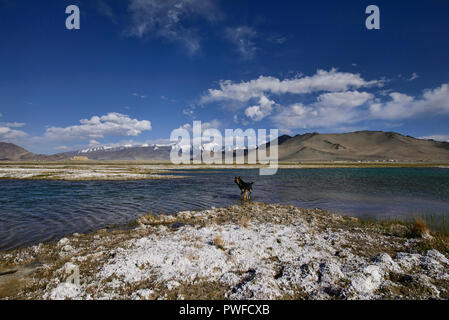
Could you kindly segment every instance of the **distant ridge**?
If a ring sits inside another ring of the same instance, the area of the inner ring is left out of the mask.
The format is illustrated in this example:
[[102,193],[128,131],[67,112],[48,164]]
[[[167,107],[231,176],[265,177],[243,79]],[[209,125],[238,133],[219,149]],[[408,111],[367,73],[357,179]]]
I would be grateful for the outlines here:
[[449,143],[430,140],[419,139],[393,132],[373,131],[357,131],[348,133],[331,134],[308,133],[301,135],[297,135],[293,137],[283,136],[279,143],[279,157],[280,161],[374,161],[378,160],[383,161],[423,161],[428,162],[449,161]]
[[11,143],[0,142],[0,161],[51,161],[64,160],[68,158],[65,154],[48,155],[41,155],[32,153],[23,148]]
[[[419,139],[393,132],[373,131],[356,131],[356,132],[333,134],[307,133],[293,136],[283,135],[278,138],[278,144],[279,162],[328,161],[395,161],[418,162],[449,162],[449,143],[430,140]],[[112,147],[102,146],[48,156],[34,154],[16,145],[9,143],[0,142],[0,161],[45,161],[66,160],[76,156],[84,156],[92,160],[112,160],[169,161],[172,145],[148,145]],[[249,152],[245,149],[245,155]]]

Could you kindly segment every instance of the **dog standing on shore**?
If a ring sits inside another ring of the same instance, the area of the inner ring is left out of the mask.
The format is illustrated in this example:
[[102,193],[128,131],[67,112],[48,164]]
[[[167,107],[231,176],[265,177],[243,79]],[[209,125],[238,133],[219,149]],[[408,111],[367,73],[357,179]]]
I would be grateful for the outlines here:
[[235,177],[234,182],[239,186],[241,193],[241,197],[239,197],[243,200],[247,200],[251,199],[252,187],[252,186],[254,182],[249,183],[245,182],[240,178],[242,177]]

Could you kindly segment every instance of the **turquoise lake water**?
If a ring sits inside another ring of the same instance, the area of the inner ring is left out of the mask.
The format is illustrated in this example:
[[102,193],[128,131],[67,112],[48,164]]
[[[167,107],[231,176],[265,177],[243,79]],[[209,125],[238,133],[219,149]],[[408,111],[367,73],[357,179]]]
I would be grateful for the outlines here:
[[96,230],[109,225],[123,225],[148,212],[163,213],[172,213],[182,210],[226,206],[240,203],[240,191],[233,181],[234,176],[240,176],[246,181],[254,181],[253,201],[291,204],[303,207],[327,209],[337,213],[356,216],[381,216],[404,218],[416,213],[433,212],[449,215],[449,168],[354,168],[342,169],[330,168],[328,169],[283,169],[273,176],[258,176],[258,170],[196,170],[179,172],[179,175],[189,176],[185,179],[126,181],[71,181],[19,180],[0,180],[0,250],[9,249],[51,240],[55,240],[75,232],[82,233]]

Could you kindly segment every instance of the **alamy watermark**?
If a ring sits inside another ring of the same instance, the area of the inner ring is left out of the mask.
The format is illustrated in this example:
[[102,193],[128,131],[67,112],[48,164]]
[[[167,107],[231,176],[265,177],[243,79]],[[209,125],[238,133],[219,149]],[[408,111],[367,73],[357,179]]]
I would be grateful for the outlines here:
[[[365,19],[365,25],[368,30],[380,30],[380,11],[378,5],[370,5],[365,8],[365,13],[370,15]],[[66,7],[65,13],[70,15],[66,19],[65,25],[68,30],[80,30],[80,8],[76,5],[70,5]]]
[[170,137],[170,141],[178,143],[172,147],[170,154],[170,159],[173,164],[256,164],[266,165],[258,170],[260,175],[272,175],[276,174],[278,167],[278,129],[269,129],[269,136],[266,129],[258,129],[257,134],[255,129],[226,129],[224,138],[219,130],[211,128],[203,130],[201,121],[194,121],[192,131],[183,128],[179,128],[172,131]]

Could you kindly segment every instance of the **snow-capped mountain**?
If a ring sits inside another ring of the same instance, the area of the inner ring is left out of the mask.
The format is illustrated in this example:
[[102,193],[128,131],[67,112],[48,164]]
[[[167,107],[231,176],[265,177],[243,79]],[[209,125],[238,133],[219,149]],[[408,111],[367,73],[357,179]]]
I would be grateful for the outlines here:
[[[69,157],[78,156],[85,156],[92,160],[149,160],[170,161],[170,153],[172,149],[178,150],[182,147],[175,143],[170,144],[149,144],[133,145],[111,146],[106,145],[100,146],[95,146],[71,152],[64,153]],[[197,155],[203,152],[208,152],[216,150],[220,152],[233,151],[240,149],[246,150],[246,147],[225,147],[212,143],[204,143],[200,146],[191,146],[191,153]]]
[[141,145],[103,146],[96,146],[76,151],[66,153],[69,157],[78,156],[85,156],[90,159],[95,160],[155,160],[168,161],[171,149],[172,149],[172,144],[143,144]]

